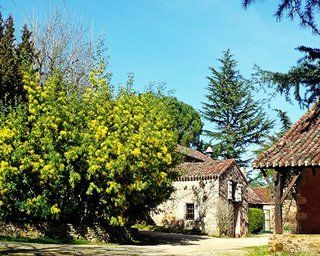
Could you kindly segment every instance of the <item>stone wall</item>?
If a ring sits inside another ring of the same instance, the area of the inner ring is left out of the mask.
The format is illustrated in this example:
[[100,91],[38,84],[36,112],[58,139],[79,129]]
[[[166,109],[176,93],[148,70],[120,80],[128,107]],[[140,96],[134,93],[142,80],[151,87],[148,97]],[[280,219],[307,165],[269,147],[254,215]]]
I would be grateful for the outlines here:
[[293,235],[273,235],[269,240],[269,251],[272,253],[285,252],[289,254],[300,253],[308,255],[319,255],[320,253],[320,235],[295,235],[291,234]]
[[[234,228],[231,232],[231,236],[242,236],[247,235],[248,231],[248,185],[246,180],[243,174],[238,167],[234,165],[234,166],[221,175],[219,179],[219,189],[220,203],[225,204],[231,204],[234,211],[234,215],[238,215],[238,218],[234,217]],[[240,184],[243,186],[242,193],[242,202],[230,202],[227,197],[228,193],[228,181],[232,181]],[[237,220],[241,222],[237,224]],[[240,228],[236,227],[240,224]]]
[[20,237],[37,238],[46,236],[47,237],[65,240],[85,240],[95,242],[127,242],[132,240],[132,231],[125,228],[104,226],[98,225],[85,225],[63,224],[56,225],[40,224],[19,224],[0,222],[0,236]]
[[[242,236],[247,234],[248,228],[248,206],[247,183],[241,172],[235,164],[233,167],[226,171],[217,179],[186,181],[180,181],[174,182],[175,191],[168,200],[159,206],[151,215],[156,225],[169,227],[176,226],[180,228],[191,229],[198,229],[202,232],[211,235],[220,235],[224,233],[219,227],[219,219],[224,219],[224,222],[229,222],[229,211],[232,215],[232,222],[228,224],[229,232],[226,234],[233,236]],[[227,198],[227,189],[229,180],[242,184],[243,186],[242,202],[229,202]],[[194,220],[186,220],[186,203],[195,203],[198,218]]]
[[[177,226],[178,228],[191,229],[197,229],[204,233],[212,235],[219,235],[219,231],[217,225],[216,206],[218,202],[219,190],[218,179],[212,179],[210,180],[180,181],[174,182],[175,191],[168,200],[159,206],[151,215],[152,218],[157,225],[170,227]],[[195,220],[186,220],[186,203],[193,203],[195,206]]]

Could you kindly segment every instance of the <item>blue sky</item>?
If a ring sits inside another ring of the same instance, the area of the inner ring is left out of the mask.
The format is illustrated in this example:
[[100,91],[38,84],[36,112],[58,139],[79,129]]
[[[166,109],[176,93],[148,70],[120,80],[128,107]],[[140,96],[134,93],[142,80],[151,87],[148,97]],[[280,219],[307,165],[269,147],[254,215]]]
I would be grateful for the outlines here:
[[[218,63],[216,59],[222,56],[222,51],[230,48],[239,63],[239,68],[243,76],[250,77],[254,63],[265,69],[276,71],[287,71],[302,55],[293,49],[299,45],[318,46],[319,40],[308,30],[300,28],[297,23],[284,20],[278,23],[273,16],[276,1],[269,1],[257,4],[246,10],[242,9],[240,0],[219,1],[215,0],[105,0],[98,1],[80,0],[51,1],[47,0],[0,0],[0,5],[5,15],[10,13],[14,16],[17,27],[25,20],[32,15],[39,16],[47,14],[56,7],[67,8],[73,18],[89,24],[94,35],[103,35],[110,57],[110,69],[113,74],[113,83],[117,84],[125,81],[128,73],[132,71],[135,75],[135,84],[138,89],[144,88],[149,82],[166,82],[168,90],[175,90],[175,96],[199,110],[205,97],[207,83],[206,76],[210,75],[208,70],[209,66],[217,67]],[[272,108],[280,108],[288,112],[294,122],[305,111],[299,109],[297,105],[293,106],[285,103],[284,97],[279,97],[272,102]],[[262,99],[265,95],[255,95]]]

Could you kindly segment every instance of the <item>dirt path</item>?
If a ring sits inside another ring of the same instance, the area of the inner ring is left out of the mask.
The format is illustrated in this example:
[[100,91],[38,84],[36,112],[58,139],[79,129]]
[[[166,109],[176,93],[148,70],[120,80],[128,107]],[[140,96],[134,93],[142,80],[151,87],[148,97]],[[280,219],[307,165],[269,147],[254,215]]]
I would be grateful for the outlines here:
[[194,236],[178,234],[173,234],[153,232],[141,232],[146,236],[150,237],[149,241],[155,241],[155,244],[147,245],[57,245],[21,243],[4,242],[0,242],[0,255],[132,255],[148,255],[152,256],[165,255],[183,255],[202,256],[243,254],[245,248],[253,246],[266,245],[268,241],[268,236],[241,238],[214,238],[203,236]]

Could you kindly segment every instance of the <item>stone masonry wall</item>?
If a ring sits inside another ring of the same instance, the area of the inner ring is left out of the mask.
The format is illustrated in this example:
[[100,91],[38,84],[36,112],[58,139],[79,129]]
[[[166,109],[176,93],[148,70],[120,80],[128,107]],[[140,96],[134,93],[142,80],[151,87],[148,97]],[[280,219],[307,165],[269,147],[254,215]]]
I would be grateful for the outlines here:
[[[248,188],[247,190],[248,185],[241,172],[237,167],[238,166],[234,166],[231,168],[222,175],[220,176],[219,181],[219,191],[220,201],[224,204],[231,204],[235,211],[239,210],[240,214],[240,231],[235,229],[231,232],[235,233],[230,235],[238,236],[242,236],[247,234],[248,232]],[[229,202],[227,198],[228,192],[228,181],[231,181],[236,182],[242,185],[243,186],[242,193],[242,202],[238,203],[233,203]]]
[[[218,180],[214,179],[209,180],[181,181],[174,182],[175,191],[168,200],[159,206],[151,215],[157,226],[179,226],[186,229],[199,229],[201,232],[212,235],[219,235],[219,231],[217,227],[216,218],[217,220],[216,211],[216,206],[218,202],[219,190]],[[186,220],[186,203],[194,203],[196,207],[195,211],[198,218],[195,220]]]
[[51,226],[47,224],[20,224],[0,222],[0,236],[20,237],[37,238],[46,236],[46,237],[69,240],[85,240],[95,242],[125,242],[131,240],[131,232],[127,229],[119,227],[113,227],[97,225],[81,225],[65,224],[53,225]]

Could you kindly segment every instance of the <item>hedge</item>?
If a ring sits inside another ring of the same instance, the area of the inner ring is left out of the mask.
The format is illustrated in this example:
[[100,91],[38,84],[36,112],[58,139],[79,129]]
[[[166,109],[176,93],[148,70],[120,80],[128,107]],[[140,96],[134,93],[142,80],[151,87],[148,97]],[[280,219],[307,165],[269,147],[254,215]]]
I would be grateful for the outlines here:
[[264,223],[264,214],[263,210],[256,208],[249,208],[249,233],[254,234],[255,234],[259,232],[263,229]]

